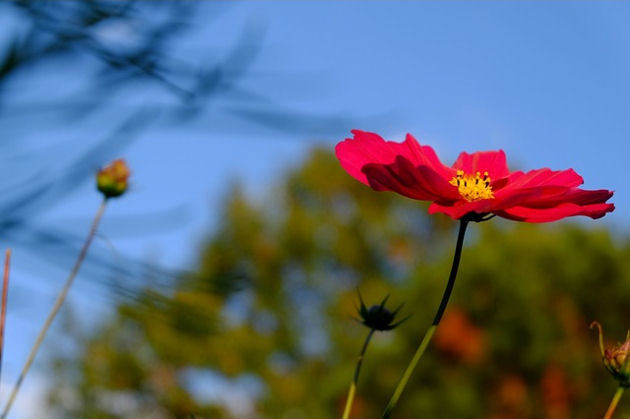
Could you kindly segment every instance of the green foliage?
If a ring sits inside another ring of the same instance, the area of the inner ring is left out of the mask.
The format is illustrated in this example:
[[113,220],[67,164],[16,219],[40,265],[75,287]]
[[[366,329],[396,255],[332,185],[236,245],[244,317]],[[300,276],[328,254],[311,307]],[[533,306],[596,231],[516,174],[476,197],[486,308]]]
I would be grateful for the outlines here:
[[[223,403],[198,397],[196,389],[185,383],[190,370],[211,372],[237,383],[247,378],[262,385],[250,398],[256,416],[275,418],[327,418],[340,416],[357,355],[367,330],[353,319],[359,286],[367,305],[376,304],[389,292],[393,305],[402,302],[413,316],[393,332],[377,333],[367,351],[354,409],[356,418],[375,418],[379,416],[437,307],[449,269],[455,237],[455,223],[443,216],[428,216],[422,204],[387,193],[376,193],[347,176],[330,153],[316,149],[302,166],[292,171],[262,202],[254,203],[236,188],[226,201],[219,229],[211,234],[200,256],[197,272],[180,279],[168,295],[149,289],[119,307],[115,315],[86,337],[78,338],[80,359],[59,357],[55,363],[57,382],[50,394],[51,407],[63,416],[94,418],[119,417],[230,417]],[[601,416],[616,387],[600,362],[595,336],[587,328],[591,320],[600,320],[609,335],[622,338],[630,324],[630,249],[605,231],[566,222],[542,226],[493,221],[471,225],[452,301],[433,342],[410,383],[394,416],[402,418],[591,418]],[[222,391],[217,385],[205,384],[206,390]],[[630,412],[622,400],[620,411]]]

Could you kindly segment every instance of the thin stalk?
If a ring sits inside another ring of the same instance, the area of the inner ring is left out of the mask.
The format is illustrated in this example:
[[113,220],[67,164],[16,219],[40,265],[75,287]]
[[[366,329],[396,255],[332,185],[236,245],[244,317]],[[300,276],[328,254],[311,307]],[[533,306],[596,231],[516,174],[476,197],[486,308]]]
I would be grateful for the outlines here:
[[104,199],[96,213],[87,237],[82,247],[73,267],[68,276],[64,285],[55,302],[51,311],[45,321],[31,349],[27,359],[14,386],[0,418],[4,419],[8,414],[20,388],[22,383],[32,364],[44,338],[54,319],[60,309],[79,270],[86,256],[106,207],[107,199]]
[[365,355],[369,342],[375,331],[375,329],[370,329],[370,331],[366,337],[362,349],[358,358],[353,379],[351,384],[349,390],[343,415],[342,419],[348,419],[350,415],[352,407],[357,385],[361,367],[363,359]]
[[604,419],[611,419],[614,412],[624,392],[624,388],[620,386],[615,393],[612,400],[603,418]]
[[8,287],[10,267],[11,250],[7,248],[5,255],[5,259],[3,280],[2,297],[0,311],[0,378],[1,376],[1,372],[3,355],[4,343],[4,334],[6,319],[6,314],[8,291]]
[[408,382],[420,359],[424,353],[434,334],[441,320],[451,295],[454,285],[460,261],[466,229],[468,221],[461,219],[460,223],[454,256],[448,281],[439,306],[431,326],[425,334],[412,359],[408,365],[391,398],[383,413],[382,418],[385,419],[389,418]]

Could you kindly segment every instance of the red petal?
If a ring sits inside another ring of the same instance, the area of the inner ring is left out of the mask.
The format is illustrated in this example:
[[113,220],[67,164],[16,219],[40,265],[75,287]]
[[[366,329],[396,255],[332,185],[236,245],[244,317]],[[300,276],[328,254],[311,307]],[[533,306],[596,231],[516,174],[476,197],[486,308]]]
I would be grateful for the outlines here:
[[460,198],[456,188],[447,182],[456,174],[453,169],[443,165],[431,147],[421,145],[409,134],[403,143],[390,142],[375,134],[361,131],[353,130],[354,139],[347,139],[336,146],[336,154],[343,168],[355,178],[377,190],[391,190],[411,198],[421,200],[455,200]]
[[548,195],[532,199],[528,202],[521,204],[528,207],[537,208],[548,208],[556,206],[563,203],[571,203],[579,205],[586,205],[600,203],[604,203],[613,196],[613,192],[608,190],[586,190],[575,188],[568,188],[565,192],[554,194],[546,194]]
[[452,167],[457,170],[462,170],[467,174],[475,174],[479,172],[483,174],[486,170],[492,180],[496,180],[507,177],[510,173],[507,165],[505,153],[501,150],[496,151],[476,152],[472,154],[462,152]]
[[366,185],[371,184],[362,168],[369,164],[380,164],[385,165],[394,163],[397,156],[403,156],[415,166],[427,166],[449,181],[454,175],[454,170],[442,164],[432,148],[428,146],[422,146],[409,134],[403,143],[398,143],[385,140],[377,134],[357,130],[353,130],[354,137],[341,142],[335,148],[336,154],[343,168],[352,176]]
[[603,217],[606,213],[611,212],[615,209],[614,204],[601,203],[585,205],[579,205],[572,203],[563,203],[556,207],[544,209],[539,209],[523,207],[514,207],[501,211],[497,211],[496,214],[502,217],[513,220],[538,223],[555,221],[567,217],[581,215],[588,216],[594,219]]
[[586,191],[575,187],[583,183],[583,178],[571,169],[559,171],[553,171],[546,168],[525,172],[515,172],[510,175],[508,184],[504,187],[495,191],[495,196],[497,203],[496,209],[503,209],[512,206],[520,206],[542,208],[554,207],[562,203],[574,203],[582,205],[604,202],[612,196],[612,192],[606,190]]
[[[439,159],[432,147],[428,146],[421,146],[411,134],[407,134],[405,140],[402,144],[390,142],[395,147],[402,148],[401,145],[408,145],[410,150],[414,153],[416,159],[409,159],[415,166],[427,166],[437,173],[443,178],[449,181],[456,175],[455,170],[443,164]],[[405,154],[400,151],[401,156]]]
[[494,194],[495,198],[493,209],[497,210],[517,206],[538,206],[539,203],[544,207],[552,207],[568,200],[559,199],[575,188],[570,188],[563,186],[546,185],[542,186],[523,188],[513,188],[507,187],[498,191]]
[[538,186],[556,186],[575,187],[581,185],[583,182],[583,178],[572,169],[557,171],[553,171],[547,168],[543,168],[524,173],[519,171],[511,174],[508,183],[505,187],[505,189],[527,188]]
[[396,164],[389,165],[369,164],[362,169],[367,178],[369,186],[378,191],[393,191],[413,199],[422,200],[433,200],[437,197],[417,184],[414,180],[413,176],[404,170],[400,170]]
[[490,212],[489,209],[492,200],[483,200],[471,202],[461,200],[450,205],[446,205],[434,202],[430,205],[428,210],[429,214],[442,213],[447,215],[454,219],[458,219],[471,212],[475,212],[480,214]]
[[404,157],[398,156],[392,164],[383,165],[381,164],[367,164],[362,170],[368,180],[370,186],[376,190],[390,190],[396,192],[413,199],[434,201],[437,200],[455,200],[460,198],[459,194],[454,186],[450,185],[447,181],[429,167],[425,166],[420,166],[416,167],[408,160]]

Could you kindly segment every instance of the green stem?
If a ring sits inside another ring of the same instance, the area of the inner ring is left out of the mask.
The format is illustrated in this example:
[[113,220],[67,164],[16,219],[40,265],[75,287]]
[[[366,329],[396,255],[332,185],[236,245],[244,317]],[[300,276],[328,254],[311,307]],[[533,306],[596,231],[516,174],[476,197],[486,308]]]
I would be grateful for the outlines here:
[[6,418],[15,399],[23,381],[31,366],[42,342],[55,317],[60,309],[79,270],[87,254],[89,248],[106,207],[106,198],[100,206],[95,216],[87,237],[71,271],[68,276],[64,285],[55,302],[51,311],[48,316],[33,345],[26,361],[14,386],[0,418]]
[[461,219],[460,223],[455,251],[449,278],[439,306],[431,326],[427,331],[424,336],[412,359],[408,365],[391,398],[383,413],[382,418],[385,419],[389,418],[408,382],[420,359],[424,353],[434,334],[441,320],[451,295],[454,285],[461,257],[466,228],[468,223],[468,220]]
[[614,412],[624,392],[624,388],[620,386],[615,393],[611,402],[603,418],[604,419],[611,419]]
[[361,367],[364,356],[371,338],[375,331],[375,329],[371,329],[366,338],[363,345],[362,349],[358,358],[352,383],[351,383],[348,394],[344,411],[342,419],[348,419],[350,415],[352,407],[357,385]]

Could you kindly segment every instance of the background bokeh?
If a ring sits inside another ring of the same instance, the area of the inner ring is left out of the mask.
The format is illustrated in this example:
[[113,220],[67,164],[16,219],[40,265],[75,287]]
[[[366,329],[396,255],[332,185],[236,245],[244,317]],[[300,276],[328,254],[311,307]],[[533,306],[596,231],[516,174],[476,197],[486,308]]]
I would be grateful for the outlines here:
[[114,157],[125,157],[134,171],[131,192],[110,205],[97,239],[67,304],[26,382],[13,417],[206,417],[325,418],[339,416],[358,350],[366,332],[353,318],[357,287],[368,302],[379,302],[387,293],[413,317],[392,333],[377,335],[369,349],[358,391],[355,418],[377,417],[432,316],[448,272],[455,232],[453,222],[441,216],[428,217],[424,205],[386,193],[374,193],[342,172],[331,150],[353,128],[372,130],[397,141],[410,131],[450,163],[460,150],[504,149],[513,168],[575,168],[592,188],[613,188],[618,210],[601,221],[577,220],[536,227],[496,220],[471,227],[453,300],[434,342],[402,400],[398,417],[591,418],[602,414],[616,386],[601,365],[589,321],[599,319],[612,342],[623,338],[630,323],[626,301],[630,295],[626,167],[629,107],[628,4],[617,2],[502,3],[498,2],[17,2],[0,3],[0,200],[2,245],[15,250],[0,399],[5,397],[76,253],[100,199],[93,187],[93,171]]

